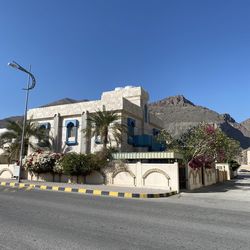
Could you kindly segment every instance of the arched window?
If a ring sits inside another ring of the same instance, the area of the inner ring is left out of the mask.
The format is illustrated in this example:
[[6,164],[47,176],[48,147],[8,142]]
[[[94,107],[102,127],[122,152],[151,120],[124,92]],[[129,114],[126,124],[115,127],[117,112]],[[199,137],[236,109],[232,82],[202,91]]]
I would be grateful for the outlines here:
[[72,139],[75,135],[75,132],[76,128],[72,122],[71,122],[69,123],[68,123],[67,127],[68,139]]
[[66,130],[66,144],[69,145],[76,145],[77,143],[77,135],[78,121],[76,120],[68,120],[68,122],[67,120],[65,124]]

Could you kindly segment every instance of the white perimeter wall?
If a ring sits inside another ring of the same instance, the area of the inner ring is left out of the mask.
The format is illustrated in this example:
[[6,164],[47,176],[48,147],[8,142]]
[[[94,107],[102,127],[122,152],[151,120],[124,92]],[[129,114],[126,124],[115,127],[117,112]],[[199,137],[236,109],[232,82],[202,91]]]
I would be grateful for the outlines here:
[[54,177],[50,174],[32,175],[28,174],[28,179],[30,180],[47,181],[66,182],[92,184],[104,184],[121,186],[162,189],[167,190],[175,191],[179,192],[179,176],[178,163],[168,164],[153,164],[141,163],[140,162],[133,164],[122,164],[122,167],[117,163],[113,169],[107,169],[102,173],[95,171],[85,177],[79,177],[77,178],[74,176],[70,178],[64,175],[60,176],[56,175]]
[[14,169],[14,165],[2,164],[0,164],[0,178],[7,179],[9,179],[13,177]]
[[179,176],[178,163],[169,164],[165,163],[164,164],[144,163],[138,162],[131,164],[133,163],[124,164],[122,167],[116,164],[116,168],[113,172],[108,174],[108,181],[110,184],[124,186],[142,187],[149,188],[166,189],[179,192]]

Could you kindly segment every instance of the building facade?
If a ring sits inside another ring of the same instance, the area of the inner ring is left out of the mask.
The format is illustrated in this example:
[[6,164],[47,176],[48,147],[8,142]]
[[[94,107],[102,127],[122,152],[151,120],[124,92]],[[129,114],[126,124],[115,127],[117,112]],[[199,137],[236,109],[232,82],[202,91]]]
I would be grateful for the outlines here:
[[[102,148],[102,143],[97,136],[93,136],[89,135],[85,132],[87,128],[89,115],[99,110],[116,111],[120,118],[118,123],[123,124],[126,129],[122,132],[122,140],[119,144],[111,137],[108,143],[110,146],[117,147],[119,151],[124,152],[160,151],[163,149],[161,144],[156,140],[156,136],[159,132],[163,125],[162,121],[150,113],[148,109],[149,94],[141,87],[127,86],[123,88],[117,88],[113,90],[102,93],[101,100],[82,102],[46,107],[35,108],[28,111],[28,118],[36,123],[42,128],[47,130],[48,134],[53,138],[53,147],[56,152],[65,152],[92,153],[98,151]],[[112,130],[112,123],[109,129]]]

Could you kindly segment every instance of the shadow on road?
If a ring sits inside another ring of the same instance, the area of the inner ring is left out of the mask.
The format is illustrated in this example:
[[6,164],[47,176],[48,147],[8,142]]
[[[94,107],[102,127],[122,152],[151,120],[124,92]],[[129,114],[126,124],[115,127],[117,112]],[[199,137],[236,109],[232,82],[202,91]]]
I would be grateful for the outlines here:
[[242,173],[240,172],[238,176],[232,180],[221,183],[219,183],[212,185],[204,187],[199,188],[199,189],[188,191],[184,191],[182,192],[191,193],[209,193],[226,192],[234,190],[249,191],[250,189],[250,173]]

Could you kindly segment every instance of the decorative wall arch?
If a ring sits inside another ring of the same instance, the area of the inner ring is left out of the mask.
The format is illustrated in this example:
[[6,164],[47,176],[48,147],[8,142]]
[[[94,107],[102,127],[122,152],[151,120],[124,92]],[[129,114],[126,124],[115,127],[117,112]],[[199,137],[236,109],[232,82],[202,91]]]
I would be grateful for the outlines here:
[[112,175],[112,178],[116,178],[114,177],[121,172],[128,172],[133,178],[137,178],[136,177],[133,172],[127,169],[122,169],[124,168],[120,169],[119,169],[115,171]]
[[120,173],[125,172],[129,174],[133,179],[133,185],[136,186],[136,178],[135,174],[131,171],[127,169],[123,168],[119,168],[121,169],[117,169],[114,173],[113,171],[112,178],[112,184],[114,184],[114,178]]
[[3,168],[5,169],[0,170],[0,177],[3,173],[3,172],[7,171],[8,172],[12,175],[10,176],[13,177],[13,174],[11,170],[7,168]]
[[152,173],[156,172],[162,174],[169,180],[170,178],[168,174],[162,170],[161,169],[153,168],[155,169],[151,169],[147,171],[146,171],[142,177],[143,179],[148,178],[146,177]]
[[151,169],[147,171],[146,171],[142,177],[143,181],[143,185],[145,185],[145,180],[150,174],[154,173],[158,173],[163,175],[167,179],[168,187],[169,185],[169,180],[171,179],[167,173],[160,169],[154,168],[155,169]]
[[193,179],[193,183],[191,184],[196,185],[197,183],[197,176],[198,178],[198,183],[202,182],[201,181],[202,176],[201,178],[201,171],[200,173],[199,169],[191,169],[189,173],[189,180],[190,180],[192,175]]
[[205,171],[207,179],[207,180],[209,183],[212,179],[212,171],[211,173],[210,169],[206,170]]

